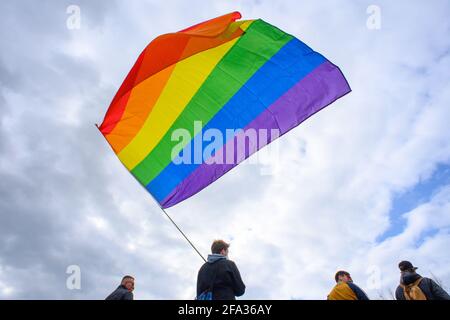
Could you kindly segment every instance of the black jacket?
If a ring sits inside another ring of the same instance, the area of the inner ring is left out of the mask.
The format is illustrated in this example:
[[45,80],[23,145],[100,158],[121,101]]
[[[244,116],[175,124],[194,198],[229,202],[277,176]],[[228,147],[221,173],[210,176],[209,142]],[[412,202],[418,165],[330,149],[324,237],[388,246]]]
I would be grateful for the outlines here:
[[197,296],[210,288],[211,284],[213,285],[212,289],[213,295],[213,300],[235,300],[235,297],[243,295],[245,291],[245,285],[242,280],[238,268],[234,262],[221,255],[214,254],[208,256],[208,262],[201,267],[198,274],[197,285]]
[[[436,282],[431,279],[427,278],[423,278],[418,286],[422,291],[428,300],[450,300],[450,297],[447,292],[440,287]],[[414,272],[405,272],[401,277],[401,284],[408,285],[413,283],[422,276]],[[401,285],[399,285],[396,290],[395,296],[397,300],[406,300],[403,289]]]
[[122,285],[120,285],[117,289],[110,294],[105,300],[133,300],[133,293],[131,292]]

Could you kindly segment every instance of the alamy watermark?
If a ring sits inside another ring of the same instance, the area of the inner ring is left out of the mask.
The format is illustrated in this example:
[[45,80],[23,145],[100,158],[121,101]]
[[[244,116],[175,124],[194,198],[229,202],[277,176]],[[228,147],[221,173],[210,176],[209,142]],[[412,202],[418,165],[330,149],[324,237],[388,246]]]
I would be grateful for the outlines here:
[[68,15],[66,22],[66,27],[70,30],[77,30],[81,28],[81,10],[79,6],[77,5],[71,5],[66,8],[66,12]]
[[366,21],[366,25],[369,30],[380,30],[381,28],[381,8],[377,5],[371,5],[367,7],[366,12],[369,15]]
[[175,143],[171,151],[171,158],[173,163],[177,165],[184,164],[202,164],[211,165],[215,164],[236,165],[249,158],[247,164],[255,164],[262,165],[261,170],[261,174],[265,175],[272,174],[278,160],[279,152],[278,144],[269,144],[280,136],[280,130],[276,128],[269,129],[265,128],[258,129],[252,128],[243,129],[239,128],[229,128],[225,129],[211,128],[204,130],[201,121],[194,121],[192,130],[181,128],[175,129],[171,135],[171,141]]
[[69,275],[66,280],[66,288],[69,290],[81,290],[81,268],[77,265],[69,265],[66,270],[66,274],[70,274]]
[[369,267],[366,271],[366,273],[368,276],[366,283],[366,288],[369,290],[377,290],[381,289],[382,284],[381,269],[379,266],[375,265]]

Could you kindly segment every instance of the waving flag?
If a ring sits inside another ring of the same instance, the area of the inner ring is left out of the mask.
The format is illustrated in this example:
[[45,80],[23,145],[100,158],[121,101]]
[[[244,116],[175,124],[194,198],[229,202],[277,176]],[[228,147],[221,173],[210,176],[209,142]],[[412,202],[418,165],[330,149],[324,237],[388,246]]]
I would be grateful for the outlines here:
[[[339,69],[325,58],[294,37],[261,20],[235,21],[241,18],[240,13],[235,12],[196,25],[184,30],[159,36],[148,45],[139,57],[113,99],[102,123],[99,128],[122,163],[153,196],[163,208],[172,206],[202,190],[259,149],[296,126],[315,113],[350,91],[348,84]],[[266,130],[268,136],[258,135],[256,141],[240,143],[248,130]]]

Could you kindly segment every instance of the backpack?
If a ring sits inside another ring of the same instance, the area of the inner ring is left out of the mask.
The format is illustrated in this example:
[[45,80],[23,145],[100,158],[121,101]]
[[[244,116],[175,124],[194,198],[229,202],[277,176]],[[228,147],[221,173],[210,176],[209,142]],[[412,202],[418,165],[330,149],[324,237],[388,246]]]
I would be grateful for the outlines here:
[[195,299],[198,300],[213,300],[212,297],[212,291],[208,289],[204,291]]
[[214,275],[208,289],[204,290],[201,294],[196,297],[196,300],[213,300],[213,292],[214,284],[216,279],[217,273],[218,271],[216,266],[215,270]]
[[420,288],[419,285],[423,278],[418,278],[414,283],[407,285],[403,285],[402,283],[401,287],[403,288],[403,292],[406,300],[427,300],[427,298],[423,292]]

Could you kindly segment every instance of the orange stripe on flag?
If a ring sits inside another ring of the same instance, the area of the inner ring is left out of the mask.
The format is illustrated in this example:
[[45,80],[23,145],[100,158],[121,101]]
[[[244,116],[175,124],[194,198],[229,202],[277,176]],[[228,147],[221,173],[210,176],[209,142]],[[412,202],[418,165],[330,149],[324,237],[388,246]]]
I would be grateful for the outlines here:
[[124,113],[121,120],[110,134],[104,135],[111,145],[115,153],[119,153],[134,137],[140,129],[147,118],[165,86],[172,73],[172,72],[176,65],[175,64],[161,71],[144,81],[143,81],[132,90]]

